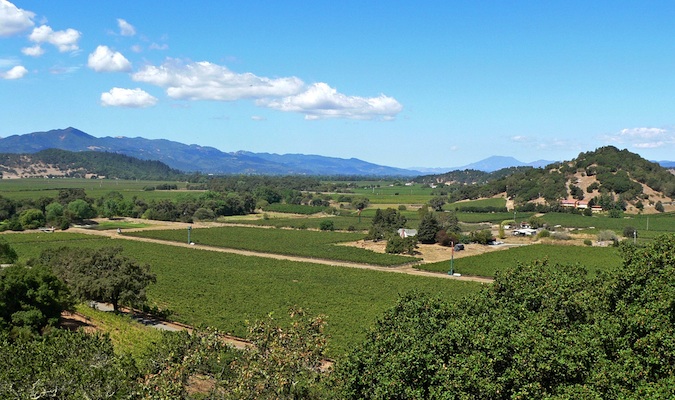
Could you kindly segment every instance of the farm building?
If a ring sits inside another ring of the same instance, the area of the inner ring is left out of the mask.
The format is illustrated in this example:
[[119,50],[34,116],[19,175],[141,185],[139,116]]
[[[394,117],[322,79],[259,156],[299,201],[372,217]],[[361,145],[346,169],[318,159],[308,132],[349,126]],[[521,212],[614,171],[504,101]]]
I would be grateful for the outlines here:
[[397,230],[397,232],[401,238],[413,237],[417,235],[417,230],[415,229],[406,229],[402,228]]

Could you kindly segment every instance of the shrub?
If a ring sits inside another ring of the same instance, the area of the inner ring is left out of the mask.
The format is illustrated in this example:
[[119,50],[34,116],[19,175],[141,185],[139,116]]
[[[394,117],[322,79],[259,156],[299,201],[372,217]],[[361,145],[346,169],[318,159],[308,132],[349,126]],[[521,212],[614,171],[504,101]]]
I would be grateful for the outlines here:
[[611,230],[604,230],[597,233],[597,240],[600,241],[614,241],[618,240],[618,238],[615,232]]
[[630,226],[626,226],[623,230],[623,236],[627,238],[633,238],[637,236],[637,231],[634,227]]
[[333,220],[322,220],[319,225],[319,229],[323,231],[332,231],[335,229]]
[[567,232],[553,232],[551,235],[552,238],[556,240],[570,240],[571,237],[570,236]]
[[588,246],[592,246],[592,241],[589,239],[585,239],[583,243]]
[[663,212],[665,211],[663,205],[661,201],[657,201],[655,205],[655,210],[659,212]]
[[399,205],[398,208],[399,211],[403,211],[407,210],[407,207],[404,205]]
[[347,231],[354,232],[352,231],[356,231],[356,227],[352,225],[350,225],[347,227]]
[[401,238],[400,236],[396,235],[392,235],[387,242],[385,249],[385,252],[391,254],[403,254],[403,253],[412,255],[415,251],[417,243],[417,239],[414,237]]
[[538,233],[538,237],[541,238],[547,238],[551,236],[551,232],[545,229],[544,229]]

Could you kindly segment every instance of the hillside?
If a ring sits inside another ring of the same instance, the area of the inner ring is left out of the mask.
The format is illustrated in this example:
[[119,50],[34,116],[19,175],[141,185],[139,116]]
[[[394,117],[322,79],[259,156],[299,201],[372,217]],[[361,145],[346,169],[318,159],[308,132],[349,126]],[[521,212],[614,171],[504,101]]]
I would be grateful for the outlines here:
[[157,180],[174,180],[184,175],[180,172],[158,161],[141,160],[120,154],[92,151],[76,152],[54,149],[49,149],[30,154],[0,154],[0,176],[4,179],[10,179],[36,177],[80,177],[85,178],[100,177],[122,179]]
[[561,200],[571,200],[588,201],[602,205],[604,209],[618,208],[630,211],[653,211],[655,204],[661,202],[669,207],[675,195],[675,175],[657,163],[646,160],[634,153],[609,146],[581,154],[573,160],[550,164],[542,168],[521,167],[504,169],[490,173],[481,173],[471,170],[419,177],[417,181],[425,183],[445,184],[438,188],[439,194],[448,195],[452,201],[502,195],[513,201],[516,205],[533,204],[559,205]]
[[189,145],[163,139],[152,140],[139,137],[132,138],[122,136],[97,138],[75,128],[70,127],[65,129],[59,129],[0,138],[0,147],[4,153],[32,153],[53,148],[75,152],[90,151],[117,153],[144,160],[160,161],[174,169],[187,172],[199,172],[207,174],[249,174],[272,175],[341,175],[364,176],[418,176],[420,172],[405,169],[383,166],[356,159],[344,159],[314,155],[288,154],[283,155],[245,152],[243,151],[228,153],[209,146]]

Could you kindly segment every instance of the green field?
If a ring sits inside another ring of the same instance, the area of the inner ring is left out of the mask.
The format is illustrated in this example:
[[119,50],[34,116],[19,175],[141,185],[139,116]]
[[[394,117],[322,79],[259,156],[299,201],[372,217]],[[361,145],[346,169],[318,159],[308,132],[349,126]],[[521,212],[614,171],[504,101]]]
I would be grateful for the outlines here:
[[[141,262],[151,264],[151,269],[157,276],[157,282],[148,289],[150,304],[172,310],[174,319],[187,324],[213,326],[237,336],[246,335],[246,322],[264,318],[270,311],[282,322],[287,321],[287,310],[294,304],[307,309],[314,314],[324,314],[328,316],[327,334],[331,336],[329,355],[333,357],[343,354],[354,344],[363,340],[366,331],[384,311],[394,305],[399,295],[415,289],[448,299],[457,298],[480,289],[480,284],[357,269],[235,255],[173,246],[117,239],[73,240],[68,245],[96,248],[107,245],[118,245],[124,247],[124,254]],[[36,257],[45,248],[64,245],[65,240],[45,242],[20,239],[29,234],[8,234],[4,236],[22,258]],[[54,238],[63,234],[39,235]]]
[[[606,271],[620,268],[622,262],[617,248],[609,247],[597,247],[562,245],[535,244],[525,246],[513,247],[503,250],[490,252],[475,256],[458,258],[453,261],[455,272],[467,275],[488,276],[493,277],[498,271],[521,264],[527,264],[537,260],[543,260],[547,259],[550,265],[563,264],[580,264],[587,268],[589,274],[595,274],[600,271]],[[424,264],[415,267],[420,269],[439,272],[447,272],[450,268],[450,261],[436,263]]]
[[[191,241],[200,244],[212,246],[270,253],[322,259],[336,260],[387,266],[398,265],[418,260],[412,257],[377,253],[372,251],[350,246],[340,246],[336,243],[356,241],[364,238],[362,233],[276,229],[270,229],[242,227],[220,227],[218,228],[203,228],[191,230]],[[181,230],[159,230],[157,231],[131,232],[127,235],[181,242],[187,242],[187,231]]]
[[[161,190],[147,191],[143,188],[165,184],[176,184],[179,189],[185,189],[186,182],[171,182],[124,180],[89,179],[73,178],[56,178],[52,179],[36,178],[28,179],[8,179],[0,180],[0,193],[4,197],[16,200],[37,199],[41,197],[58,197],[59,189],[80,188],[84,189],[88,197],[95,198],[102,197],[112,191],[120,192],[127,200],[135,196],[147,201],[168,199],[175,200],[179,195],[187,193],[182,190]],[[189,193],[198,194],[191,191]]]

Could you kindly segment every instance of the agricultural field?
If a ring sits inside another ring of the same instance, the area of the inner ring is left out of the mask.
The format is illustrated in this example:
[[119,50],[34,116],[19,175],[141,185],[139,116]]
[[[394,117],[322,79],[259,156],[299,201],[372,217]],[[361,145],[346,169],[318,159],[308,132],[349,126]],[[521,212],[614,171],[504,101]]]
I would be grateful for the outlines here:
[[[22,259],[37,257],[44,248],[67,245],[79,247],[123,246],[125,255],[143,263],[148,263],[157,277],[157,283],[148,288],[149,304],[173,311],[172,319],[186,324],[212,326],[236,336],[246,336],[246,322],[261,319],[271,313],[283,323],[287,321],[287,310],[295,305],[305,308],[312,314],[324,314],[328,316],[327,334],[331,337],[328,356],[335,357],[344,354],[351,346],[364,338],[367,330],[382,312],[394,305],[399,295],[415,290],[432,294],[450,300],[480,290],[481,284],[443,279],[296,262],[238,255],[127,240],[99,238],[95,240],[55,240],[61,233],[38,236],[51,239],[42,243],[32,234],[3,234]],[[26,236],[34,236],[31,240],[21,240]]]
[[[554,266],[558,264],[578,264],[584,266],[590,274],[596,274],[601,271],[613,270],[621,267],[621,260],[618,249],[613,247],[599,247],[544,244],[534,244],[505,249],[470,257],[456,258],[453,263],[455,272],[465,275],[473,275],[494,277],[498,271],[518,265],[531,263],[537,260],[548,260],[549,265]],[[445,261],[437,263],[423,264],[415,267],[424,270],[439,272],[449,272],[450,262]]]
[[[59,189],[80,188],[84,189],[88,197],[95,198],[101,197],[112,191],[120,192],[127,199],[137,196],[147,201],[168,199],[175,200],[178,195],[185,194],[186,182],[171,182],[124,180],[89,179],[71,178],[46,179],[42,178],[31,178],[27,179],[0,179],[0,192],[2,196],[14,200],[37,199],[41,197],[58,197]],[[163,184],[176,184],[179,190],[157,190],[149,191],[144,189],[150,187],[155,187]]]
[[[253,228],[236,226],[236,227],[198,228],[190,230],[191,242],[212,246],[287,255],[389,266],[404,264],[418,259],[406,256],[376,253],[369,250],[347,246],[339,246],[338,243],[357,241],[363,238],[363,234],[340,232]],[[187,242],[187,232],[183,230],[154,230],[150,231],[129,232],[128,235],[180,242]]]

